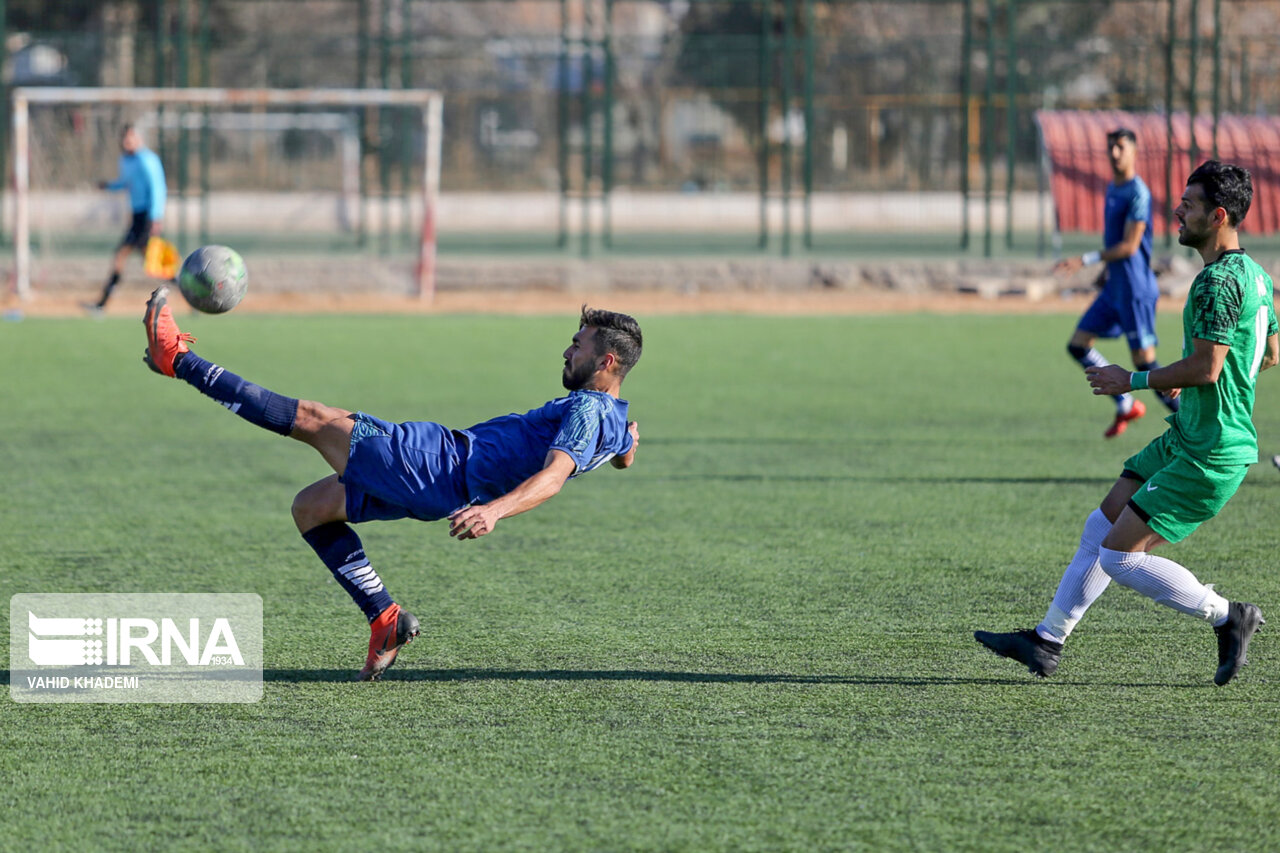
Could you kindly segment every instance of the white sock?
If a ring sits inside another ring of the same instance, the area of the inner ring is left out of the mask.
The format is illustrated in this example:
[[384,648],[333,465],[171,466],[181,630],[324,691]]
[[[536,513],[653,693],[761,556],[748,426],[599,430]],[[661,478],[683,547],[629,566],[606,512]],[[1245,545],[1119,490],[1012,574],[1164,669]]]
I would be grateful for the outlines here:
[[1132,410],[1135,400],[1131,394],[1127,393],[1123,393],[1114,397],[1116,405],[1117,413],[1122,415],[1127,414]]
[[1064,572],[1052,602],[1043,620],[1036,628],[1037,634],[1045,639],[1060,643],[1064,642],[1089,607],[1109,585],[1111,579],[1099,564],[1099,550],[1101,543],[1112,528],[1112,524],[1098,508],[1086,520],[1077,552]]
[[1189,570],[1174,561],[1148,553],[1116,551],[1102,547],[1100,551],[1100,562],[1104,571],[1119,583],[1133,589],[1159,603],[1186,614],[1195,616],[1215,624],[1225,620],[1228,610],[1228,601],[1200,582]]

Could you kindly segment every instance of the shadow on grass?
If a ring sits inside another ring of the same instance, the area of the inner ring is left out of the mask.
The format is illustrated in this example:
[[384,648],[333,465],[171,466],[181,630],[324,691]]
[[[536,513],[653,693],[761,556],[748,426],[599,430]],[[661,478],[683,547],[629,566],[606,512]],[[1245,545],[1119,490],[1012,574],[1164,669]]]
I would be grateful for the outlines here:
[[1010,476],[871,476],[854,474],[840,475],[797,475],[791,474],[744,473],[740,474],[651,474],[637,475],[636,479],[649,479],[665,481],[693,480],[739,482],[847,482],[938,485],[960,484],[1025,485],[1080,485],[1105,487],[1114,484],[1116,477],[1028,476],[1024,477]]
[[[874,685],[919,686],[964,685],[996,685],[1016,683],[1019,679],[904,676],[900,677],[727,673],[713,673],[637,670],[539,670],[461,669],[435,670],[406,668],[389,671],[386,681],[424,681],[447,682],[484,681],[629,681],[721,684]],[[311,682],[350,682],[356,680],[352,669],[264,669],[263,676],[266,682],[306,683]]]

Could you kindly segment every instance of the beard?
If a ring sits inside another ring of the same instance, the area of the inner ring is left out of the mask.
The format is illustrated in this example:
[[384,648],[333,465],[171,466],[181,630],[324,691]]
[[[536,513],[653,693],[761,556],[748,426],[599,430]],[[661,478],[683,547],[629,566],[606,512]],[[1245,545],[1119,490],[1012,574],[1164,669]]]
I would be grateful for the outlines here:
[[562,374],[562,384],[566,390],[571,391],[582,390],[594,373],[594,364],[590,362],[585,362],[575,371],[567,361]]

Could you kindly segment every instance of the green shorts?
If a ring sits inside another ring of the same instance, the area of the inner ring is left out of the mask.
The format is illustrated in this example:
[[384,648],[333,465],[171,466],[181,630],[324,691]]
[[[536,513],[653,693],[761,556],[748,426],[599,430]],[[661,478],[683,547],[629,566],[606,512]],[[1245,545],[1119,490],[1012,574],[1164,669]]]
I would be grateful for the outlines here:
[[1152,530],[1171,543],[1179,542],[1195,530],[1199,525],[1215,516],[1237,490],[1248,470],[1248,465],[1209,467],[1184,452],[1175,434],[1170,429],[1125,462],[1123,476],[1143,483],[1128,503]]

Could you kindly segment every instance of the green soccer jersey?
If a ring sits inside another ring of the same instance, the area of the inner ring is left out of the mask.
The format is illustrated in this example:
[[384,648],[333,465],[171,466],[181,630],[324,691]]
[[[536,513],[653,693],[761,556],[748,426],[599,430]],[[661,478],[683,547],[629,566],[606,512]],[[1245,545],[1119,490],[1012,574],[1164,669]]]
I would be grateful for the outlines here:
[[1257,433],[1252,421],[1256,381],[1268,336],[1278,333],[1270,276],[1242,250],[1232,250],[1204,268],[1194,280],[1183,311],[1184,359],[1192,353],[1192,338],[1199,338],[1230,347],[1222,371],[1214,384],[1183,389],[1180,410],[1168,419],[1188,454],[1208,465],[1248,465],[1258,461]]

